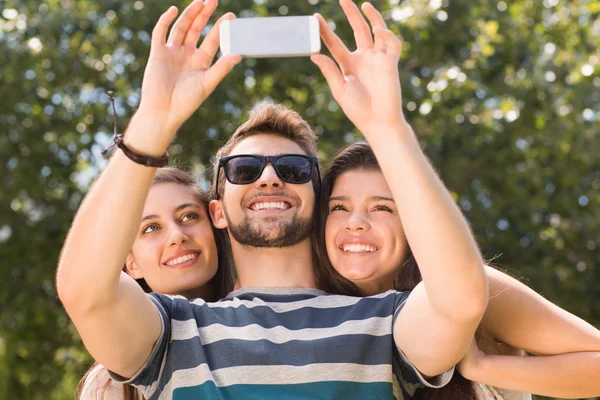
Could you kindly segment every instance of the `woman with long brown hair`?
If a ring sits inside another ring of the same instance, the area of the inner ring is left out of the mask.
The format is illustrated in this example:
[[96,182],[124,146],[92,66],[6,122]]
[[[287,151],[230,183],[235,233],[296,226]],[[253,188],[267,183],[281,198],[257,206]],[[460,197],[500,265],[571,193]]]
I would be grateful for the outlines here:
[[[591,325],[553,304],[518,281],[497,270],[487,267],[490,295],[488,307],[476,336],[476,342],[458,367],[458,372],[448,386],[441,389],[422,389],[417,392],[417,398],[453,399],[528,399],[528,393],[559,397],[581,398],[600,395],[600,332]],[[373,152],[366,142],[352,144],[341,150],[333,157],[328,172],[324,175],[318,206],[316,227],[313,241],[318,255],[320,268],[316,271],[318,280],[325,291],[349,295],[367,296],[393,289],[403,291],[412,290],[421,280],[418,264],[409,247],[392,195]],[[544,357],[520,357],[524,350]]]
[[[123,279],[135,279],[146,292],[154,291],[163,294],[182,295],[189,299],[200,298],[206,301],[216,301],[231,291],[233,283],[230,271],[228,244],[224,235],[213,228],[208,214],[209,194],[201,189],[190,174],[178,168],[170,167],[158,169],[151,186],[144,208],[143,217],[134,243],[123,270]],[[79,400],[112,399],[135,400],[143,399],[142,393],[131,385],[118,383],[112,380],[104,367],[95,362],[79,383],[75,398]]]

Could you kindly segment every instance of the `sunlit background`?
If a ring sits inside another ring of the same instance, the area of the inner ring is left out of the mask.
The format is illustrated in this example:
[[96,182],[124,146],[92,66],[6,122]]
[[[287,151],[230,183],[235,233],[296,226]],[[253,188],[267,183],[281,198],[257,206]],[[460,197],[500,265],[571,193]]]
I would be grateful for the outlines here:
[[[405,40],[400,69],[406,114],[429,156],[472,225],[484,255],[562,307],[600,327],[600,1],[517,0],[511,1],[466,0],[397,1],[375,1],[391,28]],[[123,132],[140,99],[140,87],[153,25],[169,4],[163,1],[9,0],[0,3],[0,399],[69,399],[77,382],[92,361],[57,299],[54,277],[59,251],[74,214],[92,178],[107,164],[99,154],[112,137],[112,115],[106,91],[115,91],[119,130]],[[306,58],[289,59],[243,60],[180,132],[168,151],[178,163],[192,170],[206,184],[205,170],[219,145],[235,130],[253,104],[266,97],[300,111],[320,136],[320,156],[325,165],[334,149],[361,138],[332,98],[317,68]],[[322,14],[349,44],[353,35],[336,1],[222,0],[217,15],[233,10],[239,17]],[[181,10],[186,2],[176,1]]]

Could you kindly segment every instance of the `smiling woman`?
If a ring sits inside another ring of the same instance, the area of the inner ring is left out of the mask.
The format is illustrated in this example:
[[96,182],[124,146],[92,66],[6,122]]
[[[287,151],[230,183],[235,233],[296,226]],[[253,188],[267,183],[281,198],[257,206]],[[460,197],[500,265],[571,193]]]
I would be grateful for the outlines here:
[[405,260],[410,250],[390,191],[382,174],[378,170],[360,169],[346,172],[339,176],[329,198],[329,215],[326,222],[326,249],[332,264],[337,267],[340,274],[361,287],[365,292],[380,293],[394,288],[394,275],[399,262]]
[[[233,285],[229,267],[229,251],[222,235],[213,229],[208,213],[209,194],[201,190],[189,173],[176,168],[162,168],[157,171],[144,206],[142,219],[134,242],[123,269],[129,277],[136,279],[145,291],[151,291],[163,294],[181,295],[190,299],[201,298],[207,301],[215,301],[225,296],[231,289]],[[106,370],[96,362],[80,381],[76,397],[83,400],[116,398],[128,400],[141,399],[141,393],[131,385],[116,383],[111,380]]]
[[217,272],[217,251],[210,221],[206,212],[206,202],[200,203],[194,189],[175,183],[161,183],[153,187],[150,191],[144,207],[144,215],[134,244],[126,262],[127,272],[136,279],[143,278],[155,292],[167,294],[179,294],[191,298],[212,298],[212,287],[205,285]]
[[[486,266],[490,296],[489,304],[475,336],[476,340],[458,366],[458,372],[448,385],[440,389],[421,388],[415,395],[417,399],[473,399],[522,400],[531,399],[530,393],[555,397],[574,398],[591,397],[600,394],[600,386],[595,378],[600,372],[600,332],[591,325],[551,303],[518,281],[495,269]],[[421,280],[421,273],[409,247],[392,194],[371,148],[367,143],[354,143],[343,149],[333,158],[330,168],[324,176],[322,190],[318,204],[317,232],[313,239],[322,268],[317,270],[319,282],[331,284],[324,289],[331,292],[359,296],[370,296],[390,290],[413,290]],[[436,251],[439,244],[431,242],[431,251]],[[422,224],[434,224],[433,220],[422,220]],[[538,356],[524,357],[525,351]]]
[[[396,290],[411,290],[420,280],[416,263],[403,230],[391,192],[382,174],[375,156],[367,143],[361,142],[351,145],[339,151],[332,161],[331,165],[324,177],[317,207],[315,233],[313,237],[313,244],[317,252],[320,263],[325,267],[317,269],[317,279],[320,284],[327,285],[326,290],[336,293],[359,295],[366,293],[380,293],[396,286]],[[394,283],[394,276],[405,270],[410,270],[411,274]],[[416,268],[398,268],[398,265],[414,265]]]

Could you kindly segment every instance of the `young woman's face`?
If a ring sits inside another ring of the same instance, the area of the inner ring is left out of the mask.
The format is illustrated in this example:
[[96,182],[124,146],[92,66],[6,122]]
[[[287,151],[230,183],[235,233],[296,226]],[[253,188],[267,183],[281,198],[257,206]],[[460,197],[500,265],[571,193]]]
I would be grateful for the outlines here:
[[177,294],[187,296],[206,283],[216,274],[218,262],[217,249],[210,221],[203,205],[195,196],[192,189],[181,184],[163,183],[151,187],[145,204],[142,218],[132,250],[127,260],[127,269],[130,275],[137,279],[144,278],[153,291],[168,294]]
[[393,288],[394,272],[406,258],[408,247],[402,225],[390,190],[381,172],[375,169],[357,169],[342,173],[335,182],[328,204],[329,214],[327,218],[325,231],[327,253],[334,268],[344,277],[356,284],[364,294],[371,295]]

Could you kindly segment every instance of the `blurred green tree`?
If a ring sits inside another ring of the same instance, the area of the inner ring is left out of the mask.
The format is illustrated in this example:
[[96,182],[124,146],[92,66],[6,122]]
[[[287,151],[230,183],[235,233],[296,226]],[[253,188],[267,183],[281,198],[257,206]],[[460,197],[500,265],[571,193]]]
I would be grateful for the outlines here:
[[[393,0],[373,2],[384,13],[390,28],[405,39],[400,69],[407,116],[420,136],[422,145],[471,223],[485,257],[499,256],[495,261],[554,302],[599,327],[600,323],[600,55],[600,1],[516,0],[511,2],[478,0]],[[56,297],[54,272],[62,243],[88,183],[106,165],[99,153],[111,139],[112,125],[106,90],[115,90],[120,131],[124,130],[139,101],[139,91],[153,25],[167,5],[156,1],[0,0],[0,248],[0,399],[71,399],[74,386],[91,361]],[[181,130],[169,151],[183,165],[203,177],[215,151],[242,120],[251,106],[265,97],[284,103],[303,114],[320,135],[320,156],[325,162],[336,148],[361,137],[335,104],[317,68],[306,58],[288,59],[244,60]],[[217,14],[233,11],[238,17],[323,14],[349,44],[353,35],[337,3],[320,0],[289,2],[277,0],[222,0]],[[181,10],[187,2],[175,1]]]

